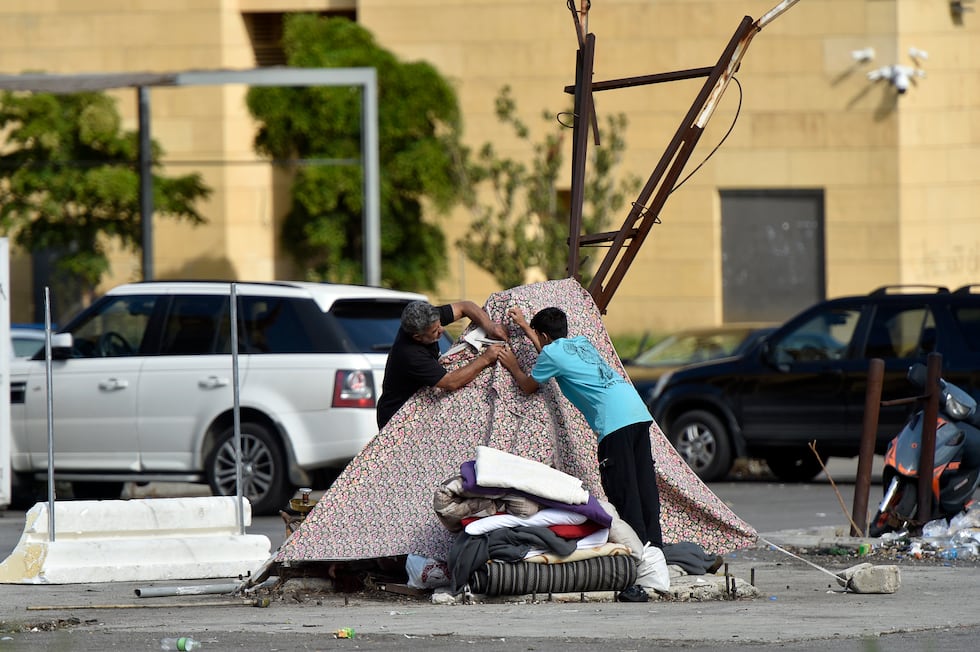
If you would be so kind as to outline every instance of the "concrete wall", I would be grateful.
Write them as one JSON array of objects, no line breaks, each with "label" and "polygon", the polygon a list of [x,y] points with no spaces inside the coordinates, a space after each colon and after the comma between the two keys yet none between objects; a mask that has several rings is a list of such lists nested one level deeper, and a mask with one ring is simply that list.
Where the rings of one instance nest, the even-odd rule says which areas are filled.
[{"label": "concrete wall", "polygon": [[[606,324],[613,333],[715,323],[721,320],[720,189],[823,189],[826,199],[826,294],[833,296],[896,283],[933,283],[956,287],[980,279],[980,222],[978,192],[980,126],[980,14],[967,14],[959,25],[939,0],[803,0],[755,37],[737,75],[742,87],[741,108],[731,136],[698,173],[673,195],[609,307]],[[119,0],[6,0],[0,4],[0,72],[70,72],[248,68],[254,64],[241,12],[357,9],[359,21],[404,60],[428,59],[458,87],[469,144],[491,141],[505,154],[526,155],[493,115],[493,100],[501,86],[511,84],[523,119],[540,134],[552,126],[540,120],[541,111],[566,111],[572,99],[561,90],[573,81],[577,42],[571,13],[556,0],[498,0],[489,4],[463,0],[174,0],[166,3]],[[198,162],[169,166],[170,174],[197,170],[216,191],[204,208],[211,224],[198,229],[157,220],[155,255],[157,277],[233,276],[256,279],[297,276],[278,248],[275,235],[284,206],[283,192],[274,192],[270,168],[252,163],[252,124],[243,106],[243,87],[153,90],[154,134],[172,161]],[[601,80],[713,65],[744,16],[759,17],[777,0],[605,0],[593,3],[588,26],[598,39],[594,78]],[[623,168],[646,180],[702,82],[694,80],[596,94],[599,115],[623,111],[629,116],[628,149]],[[491,277],[450,249],[450,271],[434,298],[480,300],[497,288]],[[727,133],[739,107],[740,91],[733,83],[724,96],[685,172],[693,169]],[[926,74],[902,97],[886,81],[870,82],[866,73],[888,64],[913,65],[907,51],[913,46],[930,53],[922,64]],[[452,243],[464,232],[469,215],[462,210],[438,219]],[[138,258],[119,256],[110,284],[139,276]],[[118,93],[129,126],[135,128],[135,93]],[[877,55],[870,63],[855,62],[850,52],[871,46]]]}]

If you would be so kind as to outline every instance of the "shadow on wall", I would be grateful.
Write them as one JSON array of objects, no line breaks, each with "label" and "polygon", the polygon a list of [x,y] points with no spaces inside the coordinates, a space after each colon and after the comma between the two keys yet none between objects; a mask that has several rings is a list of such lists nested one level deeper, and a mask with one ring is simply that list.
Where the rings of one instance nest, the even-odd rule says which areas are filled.
[{"label": "shadow on wall", "polygon": [[227,280],[236,278],[236,268],[227,257],[201,257],[187,261],[180,267],[175,269],[158,267],[156,275],[157,279],[176,280],[185,279],[192,280]]}]

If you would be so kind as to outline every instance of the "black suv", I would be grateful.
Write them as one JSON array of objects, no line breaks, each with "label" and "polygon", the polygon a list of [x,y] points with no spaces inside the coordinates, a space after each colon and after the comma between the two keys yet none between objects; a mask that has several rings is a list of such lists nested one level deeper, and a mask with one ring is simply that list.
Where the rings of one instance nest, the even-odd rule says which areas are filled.
[{"label": "black suv", "polygon": [[[635,383],[660,427],[691,467],[705,482],[725,478],[736,457],[764,458],[777,478],[789,481],[807,481],[820,472],[820,462],[808,446],[813,440],[822,459],[831,456],[855,457],[859,452],[870,358],[882,358],[885,366],[882,400],[907,397],[917,393],[905,377],[910,364],[925,361],[928,352],[937,351],[943,355],[943,377],[976,395],[980,387],[980,284],[951,291],[942,287],[882,287],[865,296],[850,296],[824,301],[800,313],[740,355],[687,366],[667,374],[654,383]],[[880,409],[876,448],[880,454],[902,426],[909,410],[907,405]]]}]

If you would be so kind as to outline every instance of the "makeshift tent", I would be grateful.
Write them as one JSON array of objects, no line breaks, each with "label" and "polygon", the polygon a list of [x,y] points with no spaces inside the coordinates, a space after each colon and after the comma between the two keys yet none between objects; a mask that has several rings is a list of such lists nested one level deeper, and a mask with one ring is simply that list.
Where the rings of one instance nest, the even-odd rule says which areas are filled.
[{"label": "makeshift tent", "polygon": [[[432,505],[435,489],[444,481],[460,474],[460,464],[474,458],[477,445],[488,446],[550,465],[583,481],[583,487],[598,498],[605,499],[597,469],[596,438],[581,414],[566,400],[553,380],[533,395],[524,395],[506,369],[499,364],[481,373],[471,384],[451,393],[432,388],[420,390],[345,469],[274,558],[281,563],[350,560],[414,554],[445,561],[454,537],[438,520]],[[649,429],[662,501],[662,525],[665,543],[692,541],[714,555],[753,545],[757,535],[752,527],[737,517],[690,469],[655,424]],[[545,306],[559,306],[569,317],[569,335],[585,335],[615,369],[624,371],[592,298],[574,278],[521,286],[491,295],[484,307],[491,318],[509,328],[509,342],[523,368],[530,369],[537,355],[532,344],[506,314],[509,307],[521,307],[528,319]],[[448,370],[463,365],[478,353],[468,348],[442,358]]]}]

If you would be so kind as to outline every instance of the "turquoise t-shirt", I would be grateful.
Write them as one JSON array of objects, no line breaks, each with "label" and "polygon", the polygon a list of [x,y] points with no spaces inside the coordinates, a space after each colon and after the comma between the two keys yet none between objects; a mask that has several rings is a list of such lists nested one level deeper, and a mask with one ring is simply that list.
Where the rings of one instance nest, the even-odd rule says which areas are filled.
[{"label": "turquoise t-shirt", "polygon": [[583,335],[570,338],[560,338],[543,347],[531,373],[532,378],[540,384],[555,378],[563,394],[583,415],[600,440],[606,435],[625,426],[653,420],[645,404],[632,384],[615,371]]}]

